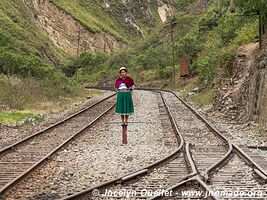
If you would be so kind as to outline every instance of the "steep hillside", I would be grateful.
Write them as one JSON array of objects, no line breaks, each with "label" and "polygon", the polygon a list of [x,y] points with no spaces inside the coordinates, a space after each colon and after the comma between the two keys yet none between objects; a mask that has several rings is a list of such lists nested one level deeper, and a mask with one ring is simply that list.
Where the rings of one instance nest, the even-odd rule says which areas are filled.
[{"label": "steep hillside", "polygon": [[128,41],[141,35],[145,35],[150,28],[154,28],[157,24],[165,20],[165,19],[168,14],[172,14],[175,10],[175,0],[158,0],[154,1],[138,0],[91,0],[84,1],[80,0],[72,0],[68,1],[60,0],[54,0],[51,2],[64,10],[69,13],[78,20],[85,25],[95,31],[100,31],[100,30],[108,32],[118,37],[120,37]]},{"label": "steep hillside", "polygon": [[[12,86],[10,75],[16,75],[20,78],[37,78],[32,85],[36,85],[40,79],[47,80],[37,90],[44,91],[42,87],[50,86],[47,94],[39,93],[48,99],[58,93],[54,85],[60,85],[62,93],[57,97],[72,94],[77,90],[77,82],[92,85],[113,85],[114,80],[117,76],[117,69],[122,66],[128,66],[131,77],[133,76],[139,86],[168,87],[178,90],[187,84],[179,79],[180,75],[179,66],[181,59],[188,64],[188,72],[189,86],[182,90],[188,92],[193,88],[198,87],[200,91],[208,91],[207,97],[211,103],[215,89],[235,76],[235,71],[237,66],[233,65],[236,53],[240,46],[253,42],[258,35],[260,18],[255,15],[246,15],[246,8],[242,8],[242,1],[226,0],[137,0],[3,0],[0,4],[0,73],[5,75],[3,79],[6,84]],[[265,91],[264,73],[256,62],[254,66],[257,71],[249,74],[251,81],[241,85],[247,88],[242,94],[249,100],[238,102],[252,114],[243,117],[247,119],[255,119],[254,114],[261,110],[262,98],[251,98],[254,90],[256,96],[261,96]],[[0,97],[4,100],[10,95],[9,90]],[[176,81],[173,85],[173,75],[177,76]],[[219,106],[224,107],[224,102],[218,102]],[[266,116],[260,114],[259,121]],[[240,7],[236,7],[235,2],[239,2]],[[5,103],[12,106],[12,101]],[[9,88],[3,84],[1,88]],[[31,93],[27,99],[32,98]],[[267,38],[266,33],[262,38]],[[261,79],[260,85],[256,84]],[[235,112],[232,117],[237,117]],[[26,86],[28,80],[24,80]],[[21,93],[21,99],[25,98]],[[48,80],[53,80],[52,84]],[[17,85],[21,85],[18,80]]]},{"label": "steep hillside", "polygon": [[230,80],[222,85],[218,90],[215,101],[215,105],[217,109],[226,114],[229,118],[234,119],[241,121],[255,121],[263,125],[267,125],[267,81],[266,77],[267,73],[267,61],[266,52],[261,54],[259,51],[259,45],[256,43],[252,43],[241,47],[238,51],[235,61],[233,65],[233,75]]},{"label": "steep hillside", "polygon": [[111,52],[118,51],[125,48],[129,43],[147,35],[148,31],[155,27],[160,23],[167,20],[167,17],[173,13],[175,5],[171,0],[163,1],[148,2],[143,0],[138,1],[104,0],[97,1],[93,0],[81,1],[83,0],[71,0],[67,1],[63,0],[54,0],[50,1],[46,0],[42,1],[34,0],[24,0],[25,4],[31,9],[34,17],[55,44],[66,52],[71,55],[78,55],[83,52]]},{"label": "steep hillside", "polygon": [[[60,69],[67,61],[67,54],[63,51],[55,46],[48,36],[43,31],[33,17],[30,9],[26,6],[22,0],[2,0],[0,3],[0,108],[1,116],[13,116],[14,111],[28,109],[28,112],[37,115],[35,109],[46,109],[48,105],[52,106],[64,101],[68,98],[77,98],[83,92],[82,87],[71,79],[67,78]],[[0,124],[6,120],[0,117]]]},{"label": "steep hillside", "polygon": [[1,66],[2,70],[9,67],[11,62],[15,61],[14,57],[18,56],[17,59],[23,58],[28,59],[28,63],[31,60],[39,60],[38,62],[42,63],[42,65],[53,65],[57,66],[64,60],[65,54],[60,50],[50,41],[49,37],[45,34],[32,17],[31,10],[20,0],[2,0],[0,3],[0,53],[1,57],[0,61],[2,62]]}]

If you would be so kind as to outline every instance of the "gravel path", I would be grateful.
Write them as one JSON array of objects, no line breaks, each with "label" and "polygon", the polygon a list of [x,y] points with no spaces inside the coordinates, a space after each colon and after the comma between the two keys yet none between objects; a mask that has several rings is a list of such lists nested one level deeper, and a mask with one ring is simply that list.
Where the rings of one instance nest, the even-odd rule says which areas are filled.
[{"label": "gravel path", "polygon": [[92,98],[88,100],[84,103],[80,102],[78,102],[72,105],[70,105],[64,110],[59,112],[51,113],[46,113],[44,116],[45,121],[36,122],[35,124],[35,122],[30,125],[18,126],[11,127],[7,126],[0,126],[0,149],[1,149],[22,139],[51,125],[58,121],[62,120],[81,109],[97,101],[110,95],[115,92],[106,91],[102,91],[102,95]]},{"label": "gravel path", "polygon": [[120,117],[115,115],[114,112],[107,115],[104,119],[71,143],[68,147],[61,151],[48,162],[42,168],[37,170],[30,176],[26,180],[22,182],[7,195],[9,198],[22,199],[56,199],[98,184],[124,174],[128,172],[133,171],[152,163],[175,151],[178,146],[176,141],[176,137],[172,131],[166,128],[169,124],[166,125],[166,113],[161,110],[162,103],[159,94],[146,91],[134,91],[135,114],[129,118],[128,133],[128,145],[121,145],[121,134]]}]

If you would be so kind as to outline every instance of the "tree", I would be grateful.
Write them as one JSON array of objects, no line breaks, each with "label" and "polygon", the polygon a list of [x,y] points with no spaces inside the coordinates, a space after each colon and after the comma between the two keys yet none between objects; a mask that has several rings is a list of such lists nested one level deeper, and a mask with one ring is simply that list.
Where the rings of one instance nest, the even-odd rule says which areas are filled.
[{"label": "tree", "polygon": [[235,0],[235,2],[236,6],[240,8],[243,12],[245,14],[254,14],[252,13],[259,15],[259,35],[260,49],[262,46],[262,35],[264,31],[262,30],[265,30],[264,25],[267,19],[267,5],[266,0]]},{"label": "tree", "polygon": [[191,65],[195,59],[198,52],[200,52],[202,44],[199,37],[196,33],[189,33],[179,39],[175,44],[174,49],[175,47],[176,55],[181,59],[185,59],[190,63],[188,67],[189,72],[190,76],[193,74],[193,69]]},{"label": "tree", "polygon": [[240,8],[243,12],[256,12],[260,14],[261,15],[267,15],[267,5],[266,0],[235,0],[235,5]]},{"label": "tree", "polygon": [[197,34],[192,33],[188,33],[188,34],[182,37],[176,42],[174,46],[175,48],[176,53],[178,57],[182,58],[182,57],[190,59],[194,58],[197,53],[201,50],[201,43],[199,38]]}]

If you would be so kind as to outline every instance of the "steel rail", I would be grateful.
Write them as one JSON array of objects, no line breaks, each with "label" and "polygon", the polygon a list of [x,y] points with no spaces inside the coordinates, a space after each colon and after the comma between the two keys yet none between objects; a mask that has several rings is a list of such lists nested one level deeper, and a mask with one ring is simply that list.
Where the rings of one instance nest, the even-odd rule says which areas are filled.
[{"label": "steel rail", "polygon": [[190,149],[190,143],[186,142],[186,151],[187,159],[190,165],[192,173],[191,171],[192,174],[197,174],[197,171],[196,166],[191,155],[190,151],[189,147]]},{"label": "steel rail", "polygon": [[[168,194],[172,191],[176,190],[184,185],[189,182],[193,181],[197,181],[205,190],[209,192],[209,194],[213,194],[212,191],[208,185],[202,181],[197,172],[196,166],[193,160],[192,156],[190,152],[190,143],[187,143],[186,141],[185,149],[186,155],[186,159],[189,163],[191,169],[191,173],[186,176],[175,185],[165,190],[166,191],[168,191]],[[158,195],[148,199],[150,200],[152,200],[161,199],[165,197],[162,195]],[[210,196],[215,200],[219,200],[220,199],[214,196]]]},{"label": "steel rail", "polygon": [[[208,180],[210,174],[222,164],[220,163],[222,163],[227,160],[232,153],[233,151],[233,147],[231,142],[223,135],[216,129],[204,118],[192,107],[182,99],[175,93],[171,91],[162,89],[157,89],[141,88],[137,88],[137,90],[142,90],[155,91],[160,93],[166,107],[167,105],[167,104],[163,97],[162,92],[160,91],[162,91],[174,94],[183,104],[187,107],[200,119],[205,123],[212,132],[216,134],[216,136],[226,143],[227,143],[228,149],[227,153],[216,163],[200,174],[205,180]],[[87,87],[91,89],[96,89],[109,90],[112,88],[110,87]],[[177,123],[176,125],[177,129],[178,129]],[[171,109],[168,106],[169,110]],[[182,138],[182,136],[179,137]]]},{"label": "steel rail", "polygon": [[[135,89],[139,90],[158,91],[162,91],[171,93],[173,94],[187,107],[198,117],[219,137],[228,144],[229,149],[223,158],[208,169],[203,172],[202,171],[203,178],[207,179],[210,174],[223,163],[226,161],[233,152],[234,151],[246,162],[251,164],[255,169],[255,173],[259,175],[265,181],[267,181],[267,172],[250,158],[246,153],[241,150],[238,146],[233,144],[222,134],[213,126],[203,117],[191,106],[187,103],[180,97],[174,92],[169,90],[163,89],[148,88],[144,88],[140,87]],[[97,89],[110,90],[115,88],[109,87],[86,87],[89,88],[93,88]]]},{"label": "steel rail", "polygon": [[242,159],[248,163],[253,166],[254,170],[255,173],[265,181],[267,181],[267,172],[250,158],[246,153],[241,150],[238,146],[231,143],[229,139],[228,139],[222,134],[214,127],[203,117],[191,106],[187,103],[174,92],[172,91],[161,89],[140,88],[139,88],[141,90],[145,90],[156,91],[158,90],[171,93],[173,94],[187,107],[198,117],[219,137],[228,144],[229,149],[228,150],[228,151],[222,159],[209,168],[209,169],[202,173],[203,178],[207,180],[209,175],[213,173],[214,171],[215,170],[225,162],[233,152],[235,149],[235,151]]},{"label": "steel rail", "polygon": [[176,135],[177,135],[180,142],[180,144],[178,148],[178,149],[184,146],[185,142],[181,133],[179,129],[176,121],[170,108],[167,104],[164,98],[163,97],[162,92],[159,92],[162,100],[164,104],[164,105],[167,109],[168,114],[171,120],[172,125],[174,126],[174,131],[175,129]]},{"label": "steel rail", "polygon": [[[178,188],[183,186],[183,185],[187,183],[195,180],[195,179],[194,175],[193,177],[186,176],[185,178],[184,176],[184,180],[178,182],[177,184],[166,189],[167,190],[164,190],[169,192],[174,190]],[[165,196],[160,195],[156,195],[156,196],[150,198],[149,200],[151,200],[160,199],[164,197]]]},{"label": "steel rail", "polygon": [[173,94],[185,105],[197,115],[209,128],[221,138],[228,143],[229,148],[227,154],[219,161],[207,170],[206,172],[208,175],[212,173],[218,167],[223,164],[226,159],[233,153],[233,150],[245,161],[253,166],[256,170],[254,170],[255,173],[263,179],[265,180],[263,181],[267,181],[267,173],[244,152],[236,145],[232,144],[229,139],[228,139],[222,134],[214,127],[203,117],[193,108],[182,99],[175,93],[171,91],[167,91]]},{"label": "steel rail", "polygon": [[250,158],[250,156],[246,154],[243,150],[238,147],[237,145],[233,144],[234,150],[239,156],[239,157],[243,157],[245,161],[246,159],[247,161],[245,162],[248,162],[253,165],[254,169],[253,169],[255,173],[259,175],[266,183],[267,181],[267,174],[261,166],[254,162],[252,158]]},{"label": "steel rail", "polygon": [[[214,194],[215,193],[211,191],[213,190],[204,182],[202,180],[200,176],[197,176],[195,177],[198,182],[203,186],[201,187],[204,187],[207,192],[208,190],[210,194]],[[211,197],[215,200],[219,200],[221,199],[215,196],[210,195],[212,196]]]},{"label": "steel rail", "polygon": [[73,139],[82,133],[87,129],[91,127],[94,124],[103,116],[109,111],[113,108],[115,107],[116,103],[115,103],[111,106],[100,115],[97,117],[87,125],[82,128],[77,132],[71,136],[66,140],[58,146],[53,150],[46,155],[36,163],[32,166],[26,171],[8,183],[3,187],[0,190],[0,196],[4,195],[5,192],[19,182],[23,178],[27,175],[29,174],[35,169],[41,165],[45,161],[60,149],[67,144]]},{"label": "steel rail", "polygon": [[82,113],[93,107],[110,98],[117,94],[116,93],[98,101],[87,107],[71,115],[65,119],[62,120],[48,127],[41,130],[26,137],[8,146],[1,149],[0,151],[0,155],[7,151],[12,149],[17,146],[28,141],[36,136],[44,133],[50,130],[55,128],[61,124],[62,124],[67,121],[68,121],[73,118]]},{"label": "steel rail", "polygon": [[[228,144],[229,149],[223,158],[208,169],[203,172],[202,171],[203,178],[207,179],[210,174],[223,163],[229,158],[234,151],[246,162],[253,166],[255,173],[259,175],[265,181],[267,181],[267,172],[250,158],[246,153],[241,150],[238,146],[233,144],[221,133],[213,126],[203,117],[191,106],[187,103],[180,97],[174,92],[169,90],[163,89],[148,88],[144,88],[140,87],[135,89],[139,90],[158,91],[162,91],[171,93],[173,94],[187,107],[199,118],[210,128],[210,130],[214,132],[219,137]],[[89,88],[100,89],[107,90],[111,90],[115,88],[110,87],[86,87]]]},{"label": "steel rail", "polygon": [[92,192],[93,190],[98,189],[98,190],[103,189],[116,183],[122,183],[145,175],[155,168],[159,167],[159,166],[168,161],[176,157],[184,147],[184,140],[178,128],[177,124],[171,111],[164,98],[163,97],[161,92],[157,91],[155,92],[159,92],[164,105],[166,108],[169,117],[170,117],[172,125],[176,134],[177,140],[179,141],[179,145],[177,149],[172,153],[157,161],[147,166],[137,170],[133,172],[127,173],[124,175],[113,179],[82,191],[63,198],[61,199],[64,200],[77,199],[82,198],[82,196]]},{"label": "steel rail", "polygon": [[227,160],[232,153],[233,149],[232,143],[224,136],[217,130],[193,108],[183,100],[175,93],[171,91],[166,90],[162,90],[169,93],[171,93],[174,95],[187,107],[201,120],[205,123],[208,128],[218,137],[227,144],[228,148],[227,153],[216,163],[210,167],[206,170],[202,172],[200,172],[200,176],[206,181],[208,180],[213,171],[217,169],[225,160]]},{"label": "steel rail", "polygon": [[222,162],[223,163],[230,159],[232,154],[233,154],[233,148],[232,144],[230,143],[231,145],[230,145],[228,150],[226,154],[216,163],[204,171],[199,174],[206,180],[204,181],[208,181],[209,178],[212,173],[216,171],[216,170],[222,166]]},{"label": "steel rail", "polygon": [[[213,132],[226,143],[229,148],[227,152],[222,159],[206,170],[200,174],[205,180],[205,175],[206,173],[206,178],[216,170],[232,155],[234,151],[245,160],[251,164],[255,167],[254,172],[258,174],[262,179],[266,180],[266,172],[258,165],[246,154],[240,149],[235,145],[234,145],[222,134],[215,128],[203,117],[199,113],[183,100],[175,93],[171,91],[162,89],[140,88],[135,88],[138,90],[145,90],[159,92],[163,100],[164,104],[167,108],[168,112],[172,119],[173,123],[172,123],[175,128],[178,132],[179,138],[183,138],[179,130],[176,122],[170,109],[167,105],[162,95],[162,92],[168,92],[173,94],[185,105],[198,117],[210,128],[212,132]],[[116,182],[121,182],[129,180],[138,176],[142,176],[149,172],[149,168],[158,166],[161,163],[167,160],[169,160],[169,156],[165,156],[166,157],[159,161],[151,165],[131,173],[127,174],[124,176],[116,178],[110,181],[108,181],[99,185],[88,189],[79,193],[64,198],[62,200],[73,199],[96,189],[103,188]],[[194,171],[181,179],[182,181],[175,186],[171,187],[170,190],[189,181],[195,180],[199,182],[205,189],[210,191],[209,186],[204,183],[200,177],[200,176],[196,174],[194,169]],[[110,90],[115,89],[112,87],[86,87],[89,88],[105,90]],[[170,157],[173,157],[180,151],[176,151],[170,155]],[[218,199],[217,197],[213,197],[213,199]],[[181,149],[184,145],[180,145]],[[189,143],[188,146],[189,148]]]}]

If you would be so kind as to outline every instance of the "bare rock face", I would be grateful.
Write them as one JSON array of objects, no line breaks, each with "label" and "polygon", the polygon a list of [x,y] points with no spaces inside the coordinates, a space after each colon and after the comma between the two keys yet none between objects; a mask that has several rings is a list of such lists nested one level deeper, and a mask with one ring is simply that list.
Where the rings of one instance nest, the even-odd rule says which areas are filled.
[{"label": "bare rock face", "polygon": [[229,82],[222,85],[217,94],[215,100],[215,107],[222,112],[232,119],[235,119],[241,121],[254,121],[263,125],[267,127],[267,58],[267,53],[265,52],[260,53],[258,48],[258,44],[250,44],[244,46],[240,48],[238,52],[234,63],[233,72],[233,76]]},{"label": "bare rock face", "polygon": [[194,1],[187,6],[185,7],[184,11],[189,14],[192,15],[199,15],[203,13],[208,7],[208,5],[214,0],[196,0]]},{"label": "bare rock face", "polygon": [[244,85],[242,92],[244,94],[246,94],[245,99],[247,99],[245,102],[243,99],[242,105],[244,105],[245,110],[244,115],[246,120],[252,120],[264,125],[267,127],[267,74],[267,54],[261,56],[260,61],[260,62],[256,64],[255,69],[250,72],[247,82]]},{"label": "bare rock face", "polygon": [[126,45],[123,41],[104,31],[99,32],[95,32],[91,30],[83,25],[77,20],[63,10],[57,7],[52,3],[48,0],[24,0],[25,4],[29,6],[33,13],[33,15],[36,20],[51,39],[55,44],[57,46],[62,49],[67,53],[71,55],[78,55],[84,51],[93,52],[109,52],[118,51],[124,48]]},{"label": "bare rock face", "polygon": [[173,15],[174,11],[175,12],[173,7],[172,5],[167,3],[159,2],[158,11],[158,13],[162,22],[167,22],[168,17]]},{"label": "bare rock face", "polygon": [[157,22],[156,18],[160,18],[162,22],[166,22],[168,17],[172,15],[176,9],[176,5],[174,0],[99,0],[99,1],[105,9],[108,14],[113,17],[119,22],[125,22],[121,24],[126,32],[134,36],[145,36],[144,31],[144,26],[147,28],[151,28],[155,27]]},{"label": "bare rock face", "polygon": [[117,35],[116,36],[104,30],[96,32],[85,26],[77,19],[63,9],[59,7],[50,0],[24,0],[25,3],[31,10],[35,19],[56,45],[70,55],[78,55],[83,52],[111,52],[118,51],[126,47],[128,40],[137,39],[141,37],[145,37],[145,32],[155,27],[158,21],[157,18],[166,23],[168,17],[174,13],[175,9],[175,0],[116,0],[96,0],[102,7],[103,11],[109,15],[119,26],[126,37],[121,37]]}]

